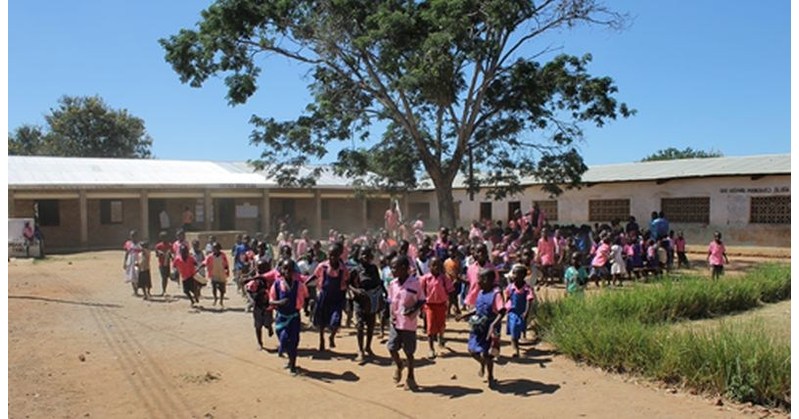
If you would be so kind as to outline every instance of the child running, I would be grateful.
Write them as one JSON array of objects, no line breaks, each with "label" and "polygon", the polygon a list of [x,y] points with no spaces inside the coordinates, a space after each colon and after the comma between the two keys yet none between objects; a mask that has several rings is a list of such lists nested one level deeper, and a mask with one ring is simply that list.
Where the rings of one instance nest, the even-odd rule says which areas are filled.
[{"label": "child running", "polygon": [[151,291],[152,283],[150,270],[151,252],[149,248],[149,242],[145,241],[140,242],[141,251],[137,263],[139,273],[137,287],[143,291],[143,300],[149,300],[151,297]]},{"label": "child running", "polygon": [[174,259],[173,264],[177,271],[182,284],[184,293],[190,301],[192,307],[199,303],[199,296],[197,290],[197,285],[194,276],[197,271],[197,264],[195,258],[189,254],[189,248],[184,245],[180,245],[177,257]]},{"label": "child running", "polygon": [[357,329],[357,340],[359,352],[356,361],[363,362],[366,356],[373,356],[371,344],[373,338],[377,314],[382,311],[386,293],[378,267],[372,263],[373,259],[372,247],[366,246],[359,251],[359,264],[354,267],[350,275],[350,289],[354,292],[353,307],[356,315]]},{"label": "child running", "polygon": [[520,357],[519,340],[526,329],[528,313],[535,298],[534,292],[525,281],[529,270],[523,265],[519,264],[515,264],[511,271],[512,283],[508,285],[505,291],[506,302],[505,307],[508,313],[507,326],[506,332],[511,338],[514,351],[513,358]]},{"label": "child running", "polygon": [[342,312],[345,301],[345,291],[348,286],[349,272],[341,259],[343,250],[341,242],[336,242],[329,247],[328,260],[319,264],[315,270],[312,279],[316,279],[316,284],[318,300],[314,315],[313,324],[319,328],[319,351],[325,351],[324,333],[326,328],[330,329],[329,348],[335,348],[335,336],[341,324]]},{"label": "child running", "polygon": [[162,290],[161,296],[165,295],[170,274],[170,268],[172,256],[171,249],[171,245],[167,239],[167,231],[163,231],[159,233],[159,241],[156,245],[155,248],[161,280]]},{"label": "child running", "polygon": [[295,262],[289,259],[280,261],[279,270],[279,276],[269,291],[270,304],[276,308],[275,329],[278,335],[279,341],[278,354],[288,354],[288,361],[287,368],[294,377],[298,374],[296,362],[300,337],[300,312],[308,295],[308,290],[301,278],[295,279],[296,269]]},{"label": "child running", "polygon": [[269,304],[270,283],[266,275],[271,269],[269,262],[261,261],[257,267],[257,275],[247,280],[244,286],[252,309],[256,339],[258,344],[258,350],[264,350],[262,335],[262,328],[266,328],[270,337],[273,336],[273,309]]},{"label": "child running", "polygon": [[228,260],[224,253],[221,252],[221,243],[212,243],[212,252],[207,255],[204,261],[204,265],[206,266],[207,274],[212,286],[212,291],[214,299],[213,305],[216,306],[218,300],[217,293],[219,294],[220,307],[224,309],[224,303],[227,281],[230,273]]},{"label": "child running", "polygon": [[443,349],[444,345],[443,335],[446,327],[446,320],[449,297],[449,292],[454,289],[454,285],[444,273],[442,260],[437,256],[433,256],[430,260],[429,264],[430,272],[419,278],[420,285],[426,297],[426,302],[424,306],[424,312],[426,320],[426,329],[429,347],[429,359],[436,359],[436,354],[434,346],[434,341],[438,338],[439,347]]},{"label": "child running", "polygon": [[410,259],[404,255],[399,255],[392,262],[391,268],[393,279],[390,284],[388,292],[388,297],[390,304],[390,329],[387,347],[396,366],[393,379],[396,384],[401,383],[403,366],[398,352],[402,349],[406,356],[408,372],[404,389],[413,391],[417,389],[414,372],[414,355],[416,348],[416,333],[419,311],[425,302],[426,298],[424,290],[416,277],[410,275]]},{"label": "child running", "polygon": [[723,270],[725,262],[729,264],[729,260],[726,254],[726,249],[721,239],[722,235],[717,230],[714,234],[714,240],[710,242],[708,250],[708,263],[711,267],[711,275],[712,279],[719,279],[723,274]]},{"label": "child running", "polygon": [[481,269],[478,275],[480,290],[474,306],[474,310],[459,317],[459,321],[468,317],[471,328],[468,343],[468,350],[480,365],[479,376],[484,377],[487,369],[488,375],[487,380],[489,388],[494,388],[496,384],[493,372],[493,359],[499,352],[499,337],[501,321],[506,312],[501,295],[495,284],[496,272],[492,269]]}]

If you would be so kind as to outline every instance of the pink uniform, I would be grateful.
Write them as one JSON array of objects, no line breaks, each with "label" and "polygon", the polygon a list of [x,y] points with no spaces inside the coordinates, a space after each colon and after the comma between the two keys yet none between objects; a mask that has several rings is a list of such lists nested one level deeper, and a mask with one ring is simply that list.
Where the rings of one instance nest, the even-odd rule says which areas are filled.
[{"label": "pink uniform", "polygon": [[425,293],[427,303],[432,304],[438,304],[447,303],[449,299],[448,293],[455,289],[447,275],[442,274],[437,277],[430,273],[424,275],[419,279],[421,286]]},{"label": "pink uniform", "polygon": [[709,248],[708,253],[709,251],[709,264],[713,266],[717,266],[724,265],[724,254],[726,251],[725,246],[721,243],[717,243],[715,240],[710,242]]},{"label": "pink uniform", "polygon": [[185,281],[188,279],[193,277],[196,271],[197,263],[194,257],[190,255],[186,260],[183,260],[179,254],[173,261],[173,266],[176,267],[179,273],[181,281]]},{"label": "pink uniform", "polygon": [[512,293],[523,295],[526,291],[526,299],[528,302],[535,299],[535,295],[533,290],[530,286],[525,283],[521,288],[517,287],[515,283],[510,283],[506,288],[504,292],[505,298],[506,299],[505,306],[506,310],[511,310],[513,307],[513,302],[510,297]]},{"label": "pink uniform", "polygon": [[[296,310],[303,310],[305,300],[308,298],[309,294],[308,288],[303,281],[298,281],[298,289],[296,303]],[[288,291],[288,284],[281,277],[279,281],[278,279],[273,285],[269,287],[269,298],[272,302],[278,300],[277,295],[277,287],[279,287],[282,292]]]},{"label": "pink uniform", "polygon": [[345,264],[340,261],[338,269],[333,269],[330,265],[330,261],[325,261],[318,264],[313,274],[316,279],[316,284],[317,290],[321,291],[324,279],[324,273],[327,272],[327,277],[337,278],[340,272],[343,275],[340,282],[340,290],[346,290],[348,286],[350,276]]},{"label": "pink uniform", "polygon": [[416,277],[410,276],[401,286],[398,279],[392,280],[389,286],[388,292],[391,314],[394,319],[394,325],[397,330],[402,330],[415,332],[418,324],[418,311],[406,316],[404,310],[413,306],[419,301],[424,301],[426,298],[424,290]]},{"label": "pink uniform", "polygon": [[686,246],[686,242],[684,238],[679,238],[679,237],[675,239],[675,247],[677,252],[685,252]]},{"label": "pink uniform", "polygon": [[609,259],[611,247],[606,243],[603,242],[597,247],[595,255],[592,261],[592,266],[597,267],[605,266]]},{"label": "pink uniform", "polygon": [[494,284],[499,285],[499,276],[493,264],[486,262],[485,266],[481,266],[476,261],[467,268],[467,277],[469,284],[469,289],[464,300],[465,304],[472,306],[474,306],[480,291],[479,280],[479,273],[481,269],[492,269],[495,273],[495,279]]},{"label": "pink uniform", "polygon": [[556,245],[554,238],[542,238],[538,242],[538,252],[539,258],[541,265],[546,266],[550,266],[555,263]]}]

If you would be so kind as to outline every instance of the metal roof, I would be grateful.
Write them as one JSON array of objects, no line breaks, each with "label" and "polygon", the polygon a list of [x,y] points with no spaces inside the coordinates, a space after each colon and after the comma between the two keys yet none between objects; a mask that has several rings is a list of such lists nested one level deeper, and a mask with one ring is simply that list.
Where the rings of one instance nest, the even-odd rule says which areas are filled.
[{"label": "metal roof", "polygon": [[[606,183],[659,180],[685,178],[732,176],[747,176],[785,174],[790,175],[791,171],[791,154],[768,155],[671,160],[648,162],[639,162],[590,166],[582,177],[582,183]],[[454,188],[466,188],[466,177],[459,172],[454,181]],[[533,177],[526,177],[521,179],[521,185],[533,185],[542,184],[539,180]],[[420,190],[433,190],[432,181],[427,177],[420,182]]]},{"label": "metal roof", "polygon": [[[275,187],[278,183],[273,179],[267,178],[264,172],[258,172],[246,162],[226,162],[138,159],[46,157],[34,156],[8,156],[8,183],[10,188],[111,187],[161,186],[174,187]],[[582,178],[584,183],[601,183],[718,176],[748,176],[791,173],[790,154],[754,156],[690,159],[591,166]],[[317,187],[350,189],[351,179],[335,175],[329,167],[323,167],[324,171],[317,181]],[[460,175],[455,179],[455,188],[465,188],[465,178]],[[428,178],[420,183],[421,190],[430,190],[432,186]],[[533,185],[540,183],[534,178],[522,179],[522,184]],[[316,166],[301,167],[300,175],[306,174]]]},{"label": "metal roof", "polygon": [[[156,186],[175,187],[220,187],[273,187],[277,185],[276,180],[266,177],[265,172],[256,172],[252,166],[245,162],[226,162],[138,159],[49,157],[33,156],[8,156],[8,183],[10,188],[35,188],[92,187],[152,187]],[[329,188],[349,188],[349,179],[335,175],[329,168],[325,168],[317,182],[317,186]],[[300,169],[300,175],[307,174],[315,165]]]}]

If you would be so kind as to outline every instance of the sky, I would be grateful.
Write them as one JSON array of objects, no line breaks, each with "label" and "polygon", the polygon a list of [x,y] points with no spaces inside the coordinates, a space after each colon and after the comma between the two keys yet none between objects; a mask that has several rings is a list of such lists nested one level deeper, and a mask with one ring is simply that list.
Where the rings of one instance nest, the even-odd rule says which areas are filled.
[{"label": "sky", "polygon": [[[615,120],[601,128],[585,126],[585,140],[578,146],[588,166],[637,161],[658,150],[670,147],[719,151],[727,156],[790,153],[790,1],[772,0],[756,3],[724,0],[660,1],[618,0],[606,3],[631,16],[628,27],[621,31],[585,26],[553,33],[528,47],[529,54],[551,46],[559,53],[594,56],[587,70],[594,76],[611,76],[619,90],[616,97],[638,111],[634,117]],[[260,60],[263,69],[257,94],[244,105],[228,106],[221,75],[198,89],[183,84],[164,58],[158,39],[177,33],[181,28],[193,28],[210,1],[163,0],[86,0],[67,2],[32,0],[11,0],[8,5],[8,131],[25,124],[44,125],[44,117],[62,95],[100,95],[111,108],[124,109],[143,119],[153,142],[152,152],[158,159],[236,161],[259,158],[260,149],[249,144],[251,114],[283,120],[297,118],[309,100],[307,68],[278,57]],[[335,150],[322,162],[328,162],[335,154]],[[541,57],[550,60],[555,53]]]}]

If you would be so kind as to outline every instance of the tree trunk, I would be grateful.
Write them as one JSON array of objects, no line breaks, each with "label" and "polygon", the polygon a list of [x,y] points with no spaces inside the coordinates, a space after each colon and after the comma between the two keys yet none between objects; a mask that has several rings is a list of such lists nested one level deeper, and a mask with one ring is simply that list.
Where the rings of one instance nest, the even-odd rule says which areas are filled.
[{"label": "tree trunk", "polygon": [[447,182],[443,180],[437,182],[431,175],[431,179],[435,186],[435,190],[438,203],[439,220],[440,226],[438,227],[445,227],[452,228],[456,226],[454,200],[452,192],[452,181]]}]

